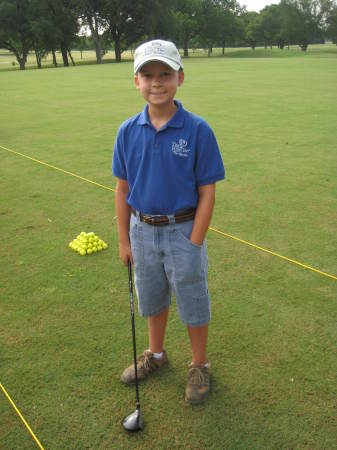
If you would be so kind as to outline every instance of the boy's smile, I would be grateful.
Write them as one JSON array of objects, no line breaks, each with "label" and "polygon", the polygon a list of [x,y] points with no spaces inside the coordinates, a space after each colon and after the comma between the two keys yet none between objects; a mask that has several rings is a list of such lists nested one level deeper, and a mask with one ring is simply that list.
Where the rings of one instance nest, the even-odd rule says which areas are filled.
[{"label": "boy's smile", "polygon": [[184,73],[181,71],[175,71],[165,64],[157,61],[153,61],[143,66],[140,70],[134,77],[136,87],[150,106],[163,108],[171,107],[178,87],[181,86],[184,80]]}]

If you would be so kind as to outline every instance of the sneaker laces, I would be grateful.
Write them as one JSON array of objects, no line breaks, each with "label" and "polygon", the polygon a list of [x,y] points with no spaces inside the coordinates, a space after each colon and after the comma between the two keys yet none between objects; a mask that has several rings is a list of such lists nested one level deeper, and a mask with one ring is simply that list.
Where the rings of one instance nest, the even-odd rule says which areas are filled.
[{"label": "sneaker laces", "polygon": [[190,384],[194,384],[199,385],[203,384],[205,380],[205,375],[200,368],[196,367],[192,367],[189,372],[189,376]]},{"label": "sneaker laces", "polygon": [[153,370],[153,365],[152,367],[151,361],[153,360],[153,356],[152,353],[144,353],[139,357],[138,362],[142,363],[141,366],[141,368],[145,371],[149,373],[150,372]]}]

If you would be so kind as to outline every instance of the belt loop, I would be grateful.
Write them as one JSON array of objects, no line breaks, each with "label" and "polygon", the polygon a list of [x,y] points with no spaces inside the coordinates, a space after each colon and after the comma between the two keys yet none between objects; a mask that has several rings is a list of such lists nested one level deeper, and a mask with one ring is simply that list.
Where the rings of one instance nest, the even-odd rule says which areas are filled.
[{"label": "belt loop", "polygon": [[135,214],[137,218],[137,220],[140,220],[140,212],[137,210],[135,210],[135,213],[137,214]]},{"label": "belt loop", "polygon": [[175,216],[173,215],[169,215],[167,216],[169,220],[169,224],[172,225],[170,224],[175,224]]}]

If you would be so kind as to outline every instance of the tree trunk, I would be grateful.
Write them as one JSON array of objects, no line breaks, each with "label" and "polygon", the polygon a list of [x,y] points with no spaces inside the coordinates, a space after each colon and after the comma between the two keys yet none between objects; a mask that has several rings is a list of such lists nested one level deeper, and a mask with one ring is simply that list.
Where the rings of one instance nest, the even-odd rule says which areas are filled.
[{"label": "tree trunk", "polygon": [[208,56],[209,58],[212,53],[212,47],[209,47],[208,50]]},{"label": "tree trunk", "polygon": [[62,46],[61,49],[62,56],[64,65],[66,67],[70,66],[69,65],[68,57],[67,53],[67,49],[66,48]]},{"label": "tree trunk", "polygon": [[68,49],[68,53],[71,60],[73,66],[75,66],[75,63],[71,53],[71,51],[72,50]]},{"label": "tree trunk", "polygon": [[87,18],[92,37],[93,37],[95,45],[96,56],[97,64],[102,64],[101,45],[100,38],[98,32],[98,28],[96,15],[94,18],[94,23],[92,18],[93,17],[88,15]]},{"label": "tree trunk", "polygon": [[189,56],[188,53],[188,39],[185,35],[184,40],[184,57],[188,57]]},{"label": "tree trunk", "polygon": [[20,66],[20,70],[25,70],[25,65],[27,60],[28,52],[27,53],[23,53],[22,57],[17,58]]},{"label": "tree trunk", "polygon": [[97,31],[97,36],[95,35],[93,35],[95,44],[96,56],[97,64],[102,64],[102,60],[101,45],[100,39]]},{"label": "tree trunk", "polygon": [[37,64],[38,69],[41,69],[42,68],[41,63],[41,55],[39,55],[38,51],[35,50],[35,53]]},{"label": "tree trunk", "polygon": [[300,44],[301,51],[305,51],[304,52],[307,50],[308,44],[305,42]]},{"label": "tree trunk", "polygon": [[57,63],[55,50],[53,49],[52,48],[53,63],[54,67],[57,67]]},{"label": "tree trunk", "polygon": [[11,47],[10,51],[12,51],[15,55],[20,67],[20,70],[25,70],[25,66],[28,54],[28,50],[26,53],[24,50],[21,57],[20,54],[16,49],[16,48]]},{"label": "tree trunk", "polygon": [[121,54],[120,39],[120,35],[117,29],[113,34],[114,41],[115,55],[115,61],[117,62],[121,62]]},{"label": "tree trunk", "polygon": [[23,58],[20,58],[18,61],[20,66],[20,70],[25,70],[25,62]]}]

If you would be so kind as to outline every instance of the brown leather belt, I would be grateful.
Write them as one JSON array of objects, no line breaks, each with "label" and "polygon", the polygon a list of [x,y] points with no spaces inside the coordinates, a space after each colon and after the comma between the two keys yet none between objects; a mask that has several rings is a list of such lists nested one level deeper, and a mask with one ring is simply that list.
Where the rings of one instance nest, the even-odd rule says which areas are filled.
[{"label": "brown leather belt", "polygon": [[[169,216],[165,215],[155,215],[153,216],[139,213],[140,220],[150,225],[155,226],[165,226],[170,224]],[[188,221],[193,219],[195,215],[196,209],[192,208],[193,209],[188,209],[174,215],[175,223],[180,223]],[[135,209],[131,207],[131,211],[134,216],[138,215]]]}]

